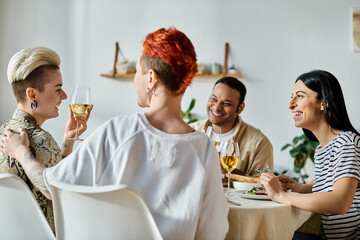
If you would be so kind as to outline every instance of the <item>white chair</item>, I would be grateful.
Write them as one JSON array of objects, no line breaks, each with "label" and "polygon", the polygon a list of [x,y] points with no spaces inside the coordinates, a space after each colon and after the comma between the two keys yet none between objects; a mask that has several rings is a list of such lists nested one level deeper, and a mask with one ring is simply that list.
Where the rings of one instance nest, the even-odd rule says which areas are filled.
[{"label": "white chair", "polygon": [[163,239],[150,212],[142,198],[134,191],[123,185],[117,185],[101,186],[97,187],[73,185],[57,182],[50,184],[52,194],[54,210],[55,224],[57,239],[64,240],[69,240],[74,239],[78,240],[105,239]]},{"label": "white chair", "polygon": [[0,239],[26,239],[53,240],[55,237],[44,215],[31,191],[22,179],[12,174],[1,173],[0,176]]}]

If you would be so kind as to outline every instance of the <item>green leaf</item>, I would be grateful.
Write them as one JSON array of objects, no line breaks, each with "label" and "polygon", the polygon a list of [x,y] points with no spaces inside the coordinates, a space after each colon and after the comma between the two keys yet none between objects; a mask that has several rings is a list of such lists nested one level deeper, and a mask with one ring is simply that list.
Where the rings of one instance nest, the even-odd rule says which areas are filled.
[{"label": "green leaf", "polygon": [[[312,141],[303,134],[302,134],[298,136],[295,136],[292,140],[291,144],[288,143],[281,148],[281,151],[290,148],[289,151],[290,156],[294,159],[294,170],[295,172],[300,174],[301,170],[305,165],[308,158],[313,162],[314,162],[314,154],[316,149],[318,145],[318,143]],[[308,177],[308,175],[303,175],[305,176],[300,176],[302,180]],[[299,181],[299,178],[294,178],[294,180]]]},{"label": "green leaf", "polygon": [[194,108],[196,101],[193,97],[190,104],[190,105],[187,111],[189,112]]},{"label": "green leaf", "polygon": [[284,145],[281,149],[281,151],[285,150],[287,148],[292,146],[292,145],[288,143],[289,144]]},{"label": "green leaf", "polygon": [[181,112],[183,120],[184,119],[186,119],[188,124],[198,121],[198,119],[192,115],[191,110],[194,108],[196,101],[194,98],[191,101],[191,102],[187,110],[188,111],[183,112],[183,111]]},{"label": "green leaf", "polygon": [[186,122],[189,124],[197,121],[199,119],[193,118],[191,119],[188,120],[190,121]]},{"label": "green leaf", "polygon": [[302,135],[294,137],[293,141],[294,145],[299,144],[299,142],[300,142],[304,141],[305,137],[305,135]]},{"label": "green leaf", "polygon": [[301,153],[300,148],[299,147],[295,147],[297,148],[292,148],[294,149],[290,150],[290,155],[293,157],[295,157]]},{"label": "green leaf", "polygon": [[306,162],[307,156],[305,153],[301,153],[295,157],[294,160],[294,164],[295,166],[300,168],[300,169],[304,167]]},{"label": "green leaf", "polygon": [[294,172],[299,173],[300,173],[301,168],[297,166],[294,166]]},{"label": "green leaf", "polygon": [[310,153],[313,149],[314,151],[313,145],[309,142],[305,144],[304,147],[305,151],[308,153]]}]

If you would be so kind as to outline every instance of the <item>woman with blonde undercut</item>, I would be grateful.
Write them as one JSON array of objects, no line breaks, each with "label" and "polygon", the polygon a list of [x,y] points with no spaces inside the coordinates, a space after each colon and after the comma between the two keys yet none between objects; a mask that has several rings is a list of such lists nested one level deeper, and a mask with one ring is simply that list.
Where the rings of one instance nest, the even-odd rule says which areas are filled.
[{"label": "woman with blonde undercut", "polygon": [[[41,128],[42,124],[49,119],[58,117],[59,106],[67,96],[62,87],[63,83],[60,68],[60,59],[57,53],[50,49],[45,47],[36,47],[24,49],[13,55],[9,62],[7,72],[8,80],[12,87],[17,103],[17,107],[11,119],[4,123],[0,128],[0,136],[5,137],[20,132],[20,135],[28,136],[29,140],[28,145],[30,150],[20,157],[27,159],[33,159],[47,167],[51,167],[55,165],[72,152],[73,146],[73,142],[67,141],[67,138],[74,137],[76,132],[76,121],[79,121],[80,129],[79,133],[83,133],[86,129],[90,111],[84,116],[75,118],[69,106],[69,119],[66,127],[61,150],[51,135],[51,134]],[[54,222],[53,218],[52,203],[41,193],[42,189],[34,185],[34,179],[22,167],[15,159],[6,154],[0,153],[0,173],[10,173],[18,176],[23,179],[33,193],[54,232]],[[6,149],[3,140],[0,143],[0,150]]]},{"label": "woman with blonde undercut", "polygon": [[[39,188],[48,189],[51,182],[58,181],[73,184],[96,186],[102,185],[125,184],[137,191],[142,196],[149,208],[164,239],[224,239],[228,230],[228,222],[227,218],[228,210],[222,186],[217,152],[212,142],[205,134],[194,130],[181,118],[181,101],[183,94],[197,72],[196,55],[193,45],[184,33],[174,28],[166,29],[162,28],[154,32],[148,34],[143,44],[143,51],[136,67],[136,73],[134,80],[138,105],[149,109],[146,113],[118,116],[108,121],[91,134],[71,155],[54,167],[45,169],[40,181],[46,182]],[[27,139],[23,136],[15,134],[10,138],[5,139],[12,146],[17,146],[18,152],[7,148],[7,152],[17,158],[25,169],[30,171],[32,167],[38,167],[41,163],[27,163],[20,157],[29,151]],[[51,192],[45,190],[44,194],[51,199]]]}]

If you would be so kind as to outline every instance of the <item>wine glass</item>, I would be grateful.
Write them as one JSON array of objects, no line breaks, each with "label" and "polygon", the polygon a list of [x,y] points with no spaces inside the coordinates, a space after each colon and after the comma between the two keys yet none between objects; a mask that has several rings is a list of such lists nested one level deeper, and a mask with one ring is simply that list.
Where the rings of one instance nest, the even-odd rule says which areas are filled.
[{"label": "wine glass", "polygon": [[[218,127],[217,125],[219,133],[217,134],[218,136],[217,138],[213,139],[214,144],[217,150],[219,158],[220,159],[221,154],[221,150],[223,146],[222,138],[221,136],[222,130],[221,132],[221,127]],[[222,176],[221,179],[223,186],[226,186],[223,184],[226,184],[225,179],[226,175],[222,173],[221,176]],[[211,135],[213,130],[212,129],[208,136],[211,137]]]},{"label": "wine glass", "polygon": [[220,156],[220,154],[222,145],[221,144],[221,129],[219,126],[219,134],[218,135],[219,137],[218,141],[214,141],[215,146]]},{"label": "wine glass", "polygon": [[[76,86],[71,98],[71,102],[70,105],[73,112],[75,116],[81,116],[86,114],[87,113],[87,109],[91,107],[92,105],[91,103],[90,88],[86,86]],[[73,141],[83,141],[83,139],[80,139],[79,134],[79,122],[77,121],[76,131],[76,135],[72,138],[68,138],[68,140]]]},{"label": "wine glass", "polygon": [[230,142],[225,143],[221,150],[220,155],[220,161],[222,166],[228,173],[228,185],[226,195],[228,198],[230,194],[230,176],[232,171],[238,166],[240,159],[240,155],[239,146],[237,142],[229,141]]}]

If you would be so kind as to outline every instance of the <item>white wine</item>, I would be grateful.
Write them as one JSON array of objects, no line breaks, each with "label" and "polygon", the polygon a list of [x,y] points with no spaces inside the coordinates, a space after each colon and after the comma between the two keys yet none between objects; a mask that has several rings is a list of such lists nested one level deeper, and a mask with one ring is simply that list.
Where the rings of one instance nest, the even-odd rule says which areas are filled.
[{"label": "white wine", "polygon": [[87,109],[91,107],[91,104],[71,104],[71,108],[73,112],[76,116],[81,116],[85,114],[86,114],[87,110]]},{"label": "white wine", "polygon": [[222,166],[227,172],[231,172],[232,171],[238,166],[240,158],[239,156],[225,156],[221,155],[220,157],[220,161]]},{"label": "white wine", "polygon": [[216,148],[220,146],[220,142],[218,141],[214,141],[215,146]]}]

